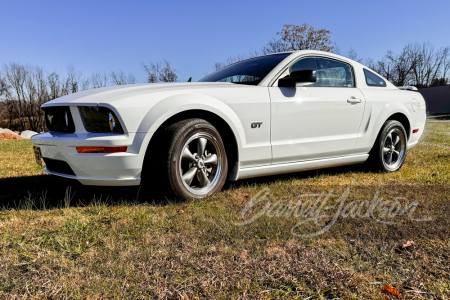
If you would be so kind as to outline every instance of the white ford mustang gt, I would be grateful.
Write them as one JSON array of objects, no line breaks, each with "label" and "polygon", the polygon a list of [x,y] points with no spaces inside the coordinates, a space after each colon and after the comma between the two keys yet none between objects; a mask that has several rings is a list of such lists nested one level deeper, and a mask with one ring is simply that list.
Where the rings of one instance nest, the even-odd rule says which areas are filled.
[{"label": "white ford mustang gt", "polygon": [[369,160],[372,166],[383,172],[398,171],[404,163],[408,149],[417,144],[425,126],[426,110],[424,98],[411,87],[397,88],[375,72],[355,61],[325,52],[304,50],[256,57],[236,63],[205,77],[196,83],[141,84],[109,87],[79,92],[45,103],[43,107],[49,132],[34,136],[32,140],[38,162],[44,159],[46,172],[59,176],[75,179],[86,185],[145,185],[157,189],[167,186],[179,199],[200,198],[219,192],[227,179],[233,181],[245,178],[360,163]]}]

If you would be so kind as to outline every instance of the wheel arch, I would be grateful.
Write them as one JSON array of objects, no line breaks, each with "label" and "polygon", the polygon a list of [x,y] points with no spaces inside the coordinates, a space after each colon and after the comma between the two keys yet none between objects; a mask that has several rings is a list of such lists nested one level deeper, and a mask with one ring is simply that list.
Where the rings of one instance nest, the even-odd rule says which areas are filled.
[{"label": "wheel arch", "polygon": [[179,112],[171,116],[161,124],[157,128],[146,145],[141,145],[146,147],[143,162],[143,174],[151,156],[151,149],[157,146],[159,142],[163,137],[164,133],[164,129],[173,124],[182,120],[195,118],[202,119],[212,124],[218,131],[224,143],[229,168],[228,173],[228,177],[234,178],[231,174],[237,173],[239,159],[239,140],[229,123],[216,113],[202,109],[191,109]]},{"label": "wheel arch", "polygon": [[383,121],[381,123],[378,127],[378,129],[371,144],[371,147],[369,153],[372,153],[375,146],[383,128],[383,126],[387,121],[391,120],[395,120],[401,123],[405,129],[405,130],[407,134],[407,139],[409,139],[411,128],[410,122],[407,116],[403,112],[399,111],[393,113]]},{"label": "wheel arch", "polygon": [[405,129],[405,130],[407,134],[407,139],[409,139],[411,132],[411,124],[408,118],[405,114],[401,112],[398,112],[393,114],[385,121],[394,120],[395,120],[401,123]]},{"label": "wheel arch", "polygon": [[407,133],[407,137],[409,138],[411,131],[411,125],[410,118],[411,116],[406,105],[400,101],[389,101],[378,110],[374,107],[372,108],[371,115],[376,117],[373,123],[373,128],[372,126],[369,140],[369,144],[371,148],[373,147],[385,122],[389,120],[396,120],[400,122],[404,127]]}]

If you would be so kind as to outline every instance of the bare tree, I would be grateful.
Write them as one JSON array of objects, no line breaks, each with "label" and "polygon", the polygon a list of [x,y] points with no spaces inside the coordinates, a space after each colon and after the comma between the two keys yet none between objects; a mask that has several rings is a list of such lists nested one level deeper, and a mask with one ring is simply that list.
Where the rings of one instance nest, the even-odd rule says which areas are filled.
[{"label": "bare tree", "polygon": [[225,63],[221,62],[215,62],[215,63],[213,67],[213,72],[216,72],[222,69],[227,66]]},{"label": "bare tree", "polygon": [[420,56],[420,59],[414,67],[412,71],[412,84],[420,88],[423,87],[428,87],[439,83],[440,80],[444,85],[447,80],[447,73],[450,67],[450,47],[445,47],[435,50],[435,48],[432,44],[426,43],[420,44],[416,43],[415,45],[411,45],[412,50]]},{"label": "bare tree", "polygon": [[359,57],[355,49],[351,48],[348,53],[347,56],[348,58],[358,62],[362,64],[363,58]]},{"label": "bare tree", "polygon": [[8,128],[12,128],[13,122],[13,121],[17,116],[15,112],[16,112],[15,102],[7,99],[0,102],[0,117],[2,117],[2,119],[7,119],[8,121]]},{"label": "bare tree", "polygon": [[450,67],[450,47],[444,47],[436,50],[434,46],[428,43],[413,43],[406,45],[398,55],[390,51],[375,65],[374,69],[390,81],[396,86],[413,85],[419,88],[434,86],[439,85],[444,85],[448,83],[448,74]]},{"label": "bare tree", "polygon": [[9,114],[11,127],[13,117],[17,119],[22,130],[30,129],[36,131],[42,130],[44,125],[43,120],[43,113],[40,108],[41,105],[50,99],[47,87],[47,79],[41,67],[34,67],[27,65],[23,65],[14,62],[4,65],[3,69],[5,74],[6,84],[10,87],[3,96],[3,99]]},{"label": "bare tree", "polygon": [[411,44],[407,44],[402,50],[400,54],[396,54],[389,50],[382,60],[378,62],[376,70],[383,76],[397,86],[403,86],[411,83],[412,79],[412,72],[417,65],[421,60],[421,54],[417,52]]},{"label": "bare tree", "polygon": [[121,70],[117,72],[115,72],[111,70],[110,73],[110,77],[112,84],[117,85],[135,84],[136,83],[136,79],[134,75],[132,74],[130,74],[126,75],[124,71]]},{"label": "bare tree", "polygon": [[47,79],[49,87],[49,95],[51,100],[58,98],[61,96],[62,96],[62,92],[63,88],[62,84],[60,80],[60,75],[54,72],[52,72],[52,73],[48,75]]},{"label": "bare tree", "polygon": [[6,79],[2,77],[2,75],[0,72],[0,97],[4,94],[5,94],[8,88],[8,86],[6,82]]},{"label": "bare tree", "polygon": [[[16,130],[22,130],[30,129],[38,132],[45,130],[44,114],[40,107],[46,102],[66,95],[91,88],[98,88],[107,86],[109,83],[109,78],[106,73],[97,72],[86,78],[82,76],[81,72],[78,72],[73,64],[67,65],[67,76],[62,76],[56,72],[46,73],[41,67],[21,64],[13,62],[4,65],[1,69],[0,80],[0,121],[5,121],[9,120],[9,128],[16,128]],[[176,80],[175,70],[173,70],[167,61],[159,65],[158,80],[165,81],[172,81]],[[136,83],[136,78],[131,74],[126,75],[121,71],[117,73],[112,72],[112,77],[116,79],[116,84],[122,83]]]},{"label": "bare tree", "polygon": [[218,71],[230,65],[243,60],[259,56],[261,55],[261,52],[254,50],[247,53],[240,54],[228,57],[225,61],[220,62],[216,62],[213,67],[214,72]]},{"label": "bare tree", "polygon": [[330,34],[332,33],[331,31],[324,29],[315,30],[314,27],[305,23],[301,26],[290,24],[283,25],[282,31],[277,33],[280,37],[280,39],[275,39],[269,42],[263,47],[262,52],[265,54],[288,51],[303,50],[303,49],[318,50],[332,52],[334,48],[334,44],[331,40]]},{"label": "bare tree", "polygon": [[[274,39],[270,41],[263,47],[262,52],[265,54],[278,53],[280,52],[293,51],[293,49],[291,49],[290,45],[284,42],[283,40],[279,39],[278,40],[274,38]],[[297,49],[300,50],[302,49]]]},{"label": "bare tree", "polygon": [[172,68],[169,61],[164,60],[161,62],[155,62],[157,63],[152,62],[147,65],[143,63],[142,64],[143,69],[147,72],[148,78],[148,83],[167,82],[176,82],[179,76],[176,74],[176,70]]},{"label": "bare tree", "polygon": [[67,66],[67,74],[65,90],[64,92],[67,94],[74,93],[78,92],[80,88],[79,86],[79,82],[80,76],[76,70],[74,65],[72,63]]},{"label": "bare tree", "polygon": [[6,96],[8,101],[12,101],[14,114],[18,117],[19,122],[22,129],[25,130],[26,127],[24,118],[26,105],[25,102],[25,83],[28,72],[26,66],[11,62],[11,63],[4,65],[3,68],[7,82],[10,88]]},{"label": "bare tree", "polygon": [[44,127],[44,115],[42,110],[40,109],[41,105],[50,100],[49,99],[46,77],[42,68],[43,67],[32,67],[30,71],[26,81],[27,97],[28,95],[26,116],[31,130],[36,131],[41,131]]},{"label": "bare tree", "polygon": [[98,72],[91,75],[89,80],[90,84],[90,87],[94,89],[97,88],[106,87],[108,84],[108,79],[106,73],[102,73]]}]

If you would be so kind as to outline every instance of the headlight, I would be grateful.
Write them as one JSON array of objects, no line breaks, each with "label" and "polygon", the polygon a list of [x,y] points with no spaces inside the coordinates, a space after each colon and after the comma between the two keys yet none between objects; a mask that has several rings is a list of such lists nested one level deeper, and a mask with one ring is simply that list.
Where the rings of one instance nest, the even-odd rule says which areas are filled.
[{"label": "headlight", "polygon": [[44,107],[43,109],[45,113],[45,119],[47,127],[49,131],[58,132],[71,133],[75,132],[75,127],[70,110],[70,107],[58,106],[50,107]]},{"label": "headlight", "polygon": [[121,134],[124,133],[123,129],[119,121],[113,111],[108,108],[104,107],[81,106],[83,107],[78,107],[84,127],[85,127],[86,131],[93,133],[117,133]]}]

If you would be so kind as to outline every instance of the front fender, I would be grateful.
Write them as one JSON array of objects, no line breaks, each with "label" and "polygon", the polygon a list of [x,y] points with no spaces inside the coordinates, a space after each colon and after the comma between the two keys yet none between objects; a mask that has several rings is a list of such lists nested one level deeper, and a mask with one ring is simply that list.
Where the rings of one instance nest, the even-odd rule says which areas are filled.
[{"label": "front fender", "polygon": [[215,114],[223,119],[228,124],[235,135],[239,151],[246,142],[243,125],[234,111],[227,105],[223,102],[210,96],[205,95],[179,94],[162,99],[151,108],[144,117],[138,128],[137,132],[145,132],[147,133],[140,142],[141,147],[139,152],[145,154],[151,138],[156,131],[166,120],[179,113],[191,110],[203,110]]}]

